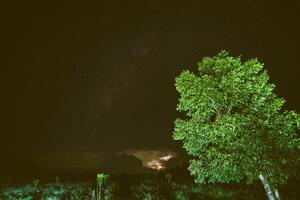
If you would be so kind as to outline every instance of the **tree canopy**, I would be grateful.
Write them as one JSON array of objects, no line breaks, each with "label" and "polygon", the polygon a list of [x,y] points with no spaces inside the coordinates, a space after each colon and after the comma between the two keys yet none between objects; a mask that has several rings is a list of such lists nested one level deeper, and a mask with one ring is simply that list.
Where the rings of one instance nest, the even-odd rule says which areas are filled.
[{"label": "tree canopy", "polygon": [[269,76],[262,63],[255,58],[242,62],[241,57],[230,56],[228,52],[224,50],[212,57],[204,57],[202,61],[198,63],[198,70],[196,74],[185,69],[176,79],[176,89],[180,95],[179,102],[177,106],[178,111],[185,113],[186,117],[176,120],[173,136],[174,140],[181,140],[188,154],[192,156],[189,167],[190,173],[194,176],[197,183],[219,183],[238,182],[245,178],[249,184],[258,179],[259,175],[263,174],[273,186],[284,183],[299,163],[300,140],[297,131],[300,127],[300,116],[295,112],[282,109],[285,101],[274,93],[275,84],[269,82]]}]

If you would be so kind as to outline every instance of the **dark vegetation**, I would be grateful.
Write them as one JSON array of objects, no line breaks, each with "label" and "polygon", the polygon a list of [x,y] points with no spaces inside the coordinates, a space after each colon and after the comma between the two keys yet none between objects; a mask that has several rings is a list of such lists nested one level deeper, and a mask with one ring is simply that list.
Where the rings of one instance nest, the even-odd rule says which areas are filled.
[{"label": "dark vegetation", "polygon": [[[75,200],[84,199],[97,200],[99,199],[114,200],[163,200],[174,199],[178,200],[199,199],[226,199],[230,200],[250,199],[266,199],[264,191],[258,182],[248,186],[244,183],[238,184],[211,184],[205,185],[199,184],[195,184],[185,167],[176,167],[163,172],[138,174],[134,175],[125,174],[105,176],[105,174],[92,175],[92,174],[79,177],[70,176],[52,178],[43,178],[39,179],[33,178],[26,180],[10,180],[6,178],[1,180],[1,187],[0,200],[19,200],[42,199],[66,199]],[[299,181],[295,177],[286,185],[280,188],[282,199],[296,199],[300,195],[296,188]]]}]

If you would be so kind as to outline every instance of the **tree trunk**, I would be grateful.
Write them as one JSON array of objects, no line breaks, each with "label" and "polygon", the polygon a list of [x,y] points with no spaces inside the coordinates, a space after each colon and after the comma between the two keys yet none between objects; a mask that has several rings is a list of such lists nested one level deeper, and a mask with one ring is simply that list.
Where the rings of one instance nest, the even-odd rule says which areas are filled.
[{"label": "tree trunk", "polygon": [[280,197],[278,189],[275,189],[275,196],[277,200],[280,200]]},{"label": "tree trunk", "polygon": [[268,196],[268,199],[271,200],[275,200],[275,198],[270,186],[266,178],[261,174],[260,173],[259,178],[262,184],[263,185],[266,192]]}]

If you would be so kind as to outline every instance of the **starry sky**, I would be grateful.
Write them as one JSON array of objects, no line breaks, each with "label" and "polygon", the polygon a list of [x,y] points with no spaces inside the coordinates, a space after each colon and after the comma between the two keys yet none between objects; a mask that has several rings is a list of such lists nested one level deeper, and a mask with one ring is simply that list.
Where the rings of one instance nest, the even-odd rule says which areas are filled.
[{"label": "starry sky", "polygon": [[300,111],[299,92],[300,50],[300,1],[261,1],[257,0],[247,1],[188,0],[144,1],[68,1],[27,0],[8,3],[0,6],[2,40],[1,44],[2,106],[3,125],[0,134],[1,157],[8,160],[15,159],[27,159],[38,153],[91,151],[104,152],[116,152],[132,148],[159,148],[180,149],[180,144],[172,141],[173,120],[177,117],[176,106],[178,96],[174,87],[174,79],[184,69],[195,70],[197,62],[204,56],[214,56],[219,50],[226,49],[233,55],[242,55],[244,59],[257,57],[264,62],[273,82],[278,85],[276,93],[287,99],[287,108]]}]

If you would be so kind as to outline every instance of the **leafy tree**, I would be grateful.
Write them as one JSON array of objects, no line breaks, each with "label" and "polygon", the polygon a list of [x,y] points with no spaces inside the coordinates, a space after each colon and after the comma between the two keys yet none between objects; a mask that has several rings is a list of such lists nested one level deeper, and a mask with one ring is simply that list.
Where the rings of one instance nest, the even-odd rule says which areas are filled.
[{"label": "leafy tree", "polygon": [[185,119],[176,119],[173,136],[174,140],[181,140],[188,154],[193,156],[188,169],[195,178],[195,183],[219,183],[238,182],[246,178],[248,184],[258,179],[261,180],[270,199],[279,198],[279,193],[275,188],[280,184],[284,184],[299,164],[299,154],[300,140],[297,131],[300,127],[300,115],[292,111],[283,110],[284,99],[277,96],[274,92],[275,85],[269,82],[267,71],[263,69],[263,64],[256,59],[252,59],[242,62],[240,57],[233,57],[223,50],[213,57],[205,57],[198,65],[198,72],[194,73],[187,70],[183,71],[176,79],[176,89],[180,95],[177,110],[186,114]]}]

